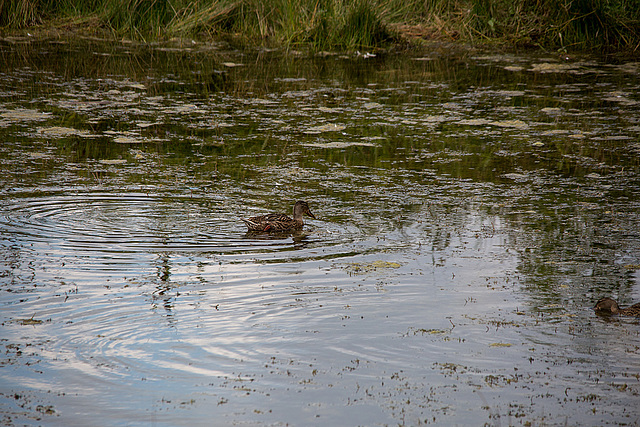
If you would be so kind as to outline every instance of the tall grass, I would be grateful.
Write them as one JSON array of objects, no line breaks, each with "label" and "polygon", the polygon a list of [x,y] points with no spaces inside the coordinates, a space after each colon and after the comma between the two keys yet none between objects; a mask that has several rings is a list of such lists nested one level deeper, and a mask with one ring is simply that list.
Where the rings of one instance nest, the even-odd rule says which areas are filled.
[{"label": "tall grass", "polygon": [[5,27],[20,28],[38,24],[41,23],[43,8],[42,1],[36,0],[22,0],[18,1],[8,0],[0,0],[0,26]]},{"label": "tall grass", "polygon": [[399,40],[400,36],[425,36],[469,42],[492,42],[557,49],[594,49],[611,48],[640,50],[640,0],[634,0],[313,0],[7,0],[0,0],[0,26],[4,31],[59,23],[86,22],[88,17],[101,28],[120,36],[136,39],[158,39],[179,36],[210,37],[229,36],[250,44],[268,44],[291,47],[306,45],[318,49],[352,49],[384,46]]},{"label": "tall grass", "polygon": [[486,37],[503,39],[514,43],[565,48],[571,47],[600,49],[608,47],[637,49],[640,42],[640,3],[636,0],[542,0],[534,1],[481,0],[473,2],[469,22],[470,30]]}]

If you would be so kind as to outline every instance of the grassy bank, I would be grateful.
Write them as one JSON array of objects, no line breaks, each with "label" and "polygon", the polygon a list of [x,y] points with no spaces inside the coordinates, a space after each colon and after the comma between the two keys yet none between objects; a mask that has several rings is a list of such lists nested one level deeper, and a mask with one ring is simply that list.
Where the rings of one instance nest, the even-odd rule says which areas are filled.
[{"label": "grassy bank", "polygon": [[422,39],[460,40],[469,43],[496,43],[520,46],[535,46],[553,50],[640,50],[640,1],[634,0],[399,0],[268,0],[0,0],[0,27],[4,33],[35,27],[66,27],[107,30],[119,37],[142,40],[151,40],[175,37],[219,38],[230,37],[248,44],[260,44],[289,47],[308,46],[315,49],[367,49],[407,41],[418,43]]}]

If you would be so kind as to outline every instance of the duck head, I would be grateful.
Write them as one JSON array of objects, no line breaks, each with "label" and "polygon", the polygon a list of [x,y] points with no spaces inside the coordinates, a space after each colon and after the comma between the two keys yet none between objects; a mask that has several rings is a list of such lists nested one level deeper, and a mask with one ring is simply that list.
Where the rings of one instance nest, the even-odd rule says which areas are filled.
[{"label": "duck head", "polygon": [[606,297],[600,299],[595,305],[594,309],[597,313],[606,314],[617,314],[619,311],[619,307],[616,301],[610,298]]},{"label": "duck head", "polygon": [[293,213],[294,219],[298,220],[299,219],[301,220],[303,215],[305,214],[309,216],[314,219],[316,219],[316,218],[312,213],[306,201],[297,201],[294,206]]}]

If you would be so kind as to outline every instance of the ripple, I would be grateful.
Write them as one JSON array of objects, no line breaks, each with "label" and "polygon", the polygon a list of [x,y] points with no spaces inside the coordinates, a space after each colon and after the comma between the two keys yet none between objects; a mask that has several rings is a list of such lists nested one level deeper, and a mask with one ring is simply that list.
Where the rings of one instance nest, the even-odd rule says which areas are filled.
[{"label": "ripple", "polygon": [[[297,257],[338,256],[351,253],[350,245],[367,237],[356,227],[321,221],[308,224],[304,231],[286,235],[263,235],[247,234],[233,207],[202,197],[176,195],[172,196],[134,192],[118,194],[93,192],[70,194],[52,192],[35,196],[31,193],[5,198],[0,213],[0,229],[8,236],[11,243],[19,243],[25,246],[38,244],[67,253],[86,252],[99,259],[101,253],[108,258],[120,254],[148,252],[190,252],[232,255],[250,254],[265,260],[282,260],[289,257],[291,251],[297,251]],[[274,258],[273,253],[283,254]]]}]

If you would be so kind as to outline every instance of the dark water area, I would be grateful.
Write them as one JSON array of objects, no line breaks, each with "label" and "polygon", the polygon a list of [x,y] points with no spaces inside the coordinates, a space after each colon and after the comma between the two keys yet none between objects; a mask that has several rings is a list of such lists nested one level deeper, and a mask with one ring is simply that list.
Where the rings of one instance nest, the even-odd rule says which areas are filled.
[{"label": "dark water area", "polygon": [[[625,306],[640,300],[640,63],[625,57],[567,57],[526,53],[495,54],[437,46],[398,53],[316,55],[276,51],[236,51],[227,46],[180,43],[142,45],[82,39],[64,41],[0,40],[0,417],[3,425],[630,425],[640,424],[640,320],[632,317],[598,317],[591,308],[600,297],[611,296]],[[290,213],[296,200],[306,200],[317,219],[307,218],[304,230],[281,235],[249,234],[240,218],[274,211]]]}]

